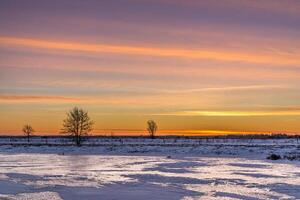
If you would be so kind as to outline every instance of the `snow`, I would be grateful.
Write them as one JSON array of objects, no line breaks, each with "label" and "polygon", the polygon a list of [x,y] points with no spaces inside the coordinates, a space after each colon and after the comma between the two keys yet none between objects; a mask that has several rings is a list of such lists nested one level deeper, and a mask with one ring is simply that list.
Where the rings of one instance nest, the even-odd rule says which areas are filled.
[{"label": "snow", "polygon": [[273,161],[265,159],[269,154],[276,153],[282,156],[292,154],[300,155],[300,145],[293,141],[279,142],[269,141],[265,143],[257,142],[248,143],[244,141],[234,142],[194,145],[182,145],[185,141],[175,145],[162,145],[154,143],[148,145],[131,140],[136,145],[119,145],[110,141],[110,145],[77,147],[73,146],[26,146],[20,145],[16,146],[6,145],[0,146],[0,199],[43,199],[66,200],[93,199],[115,200],[122,199],[138,200],[145,199],[161,200],[222,199],[300,199],[300,161],[296,160],[292,161],[285,159]]}]

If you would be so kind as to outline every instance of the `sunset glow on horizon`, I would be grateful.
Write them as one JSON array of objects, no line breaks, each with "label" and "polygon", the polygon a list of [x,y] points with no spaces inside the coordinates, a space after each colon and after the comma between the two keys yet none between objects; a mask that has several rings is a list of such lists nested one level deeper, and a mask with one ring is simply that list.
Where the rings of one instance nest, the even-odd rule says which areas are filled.
[{"label": "sunset glow on horizon", "polygon": [[152,119],[158,123],[158,135],[210,135],[276,133],[299,134],[300,128],[300,2],[296,0],[281,1],[277,0],[256,1],[244,0],[206,1],[188,0],[184,1],[176,0],[132,0],[112,1],[106,0],[68,1],[60,0],[46,1],[32,0],[26,1],[2,0],[0,7],[0,135],[22,135],[22,125],[30,123],[38,134],[59,134],[66,112],[76,106],[88,111],[90,116],[95,123],[93,135],[146,135],[146,121]]}]

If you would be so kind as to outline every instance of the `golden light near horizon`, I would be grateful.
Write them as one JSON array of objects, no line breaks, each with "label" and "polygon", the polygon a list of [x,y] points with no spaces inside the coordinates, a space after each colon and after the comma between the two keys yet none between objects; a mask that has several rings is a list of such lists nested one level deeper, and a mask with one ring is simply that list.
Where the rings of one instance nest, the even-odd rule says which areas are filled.
[{"label": "golden light near horizon", "polygon": [[299,3],[294,1],[266,1],[258,3],[253,1],[227,1],[223,2],[209,1],[167,1],[163,0],[147,1],[124,1],[122,5],[108,1],[101,1],[89,3],[83,1],[13,2],[4,0],[0,4],[0,135],[21,134],[22,125],[29,123],[37,130],[37,134],[58,134],[66,112],[76,106],[86,109],[96,123],[93,134],[106,134],[135,135],[146,134],[146,121],[153,118],[158,124],[158,134],[208,135],[272,133],[283,133],[296,134],[300,132],[300,58],[300,23]]}]

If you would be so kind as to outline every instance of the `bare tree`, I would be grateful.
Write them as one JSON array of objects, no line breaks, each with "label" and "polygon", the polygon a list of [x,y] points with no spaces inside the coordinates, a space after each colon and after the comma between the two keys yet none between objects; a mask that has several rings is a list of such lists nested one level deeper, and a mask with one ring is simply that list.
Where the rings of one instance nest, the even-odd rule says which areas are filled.
[{"label": "bare tree", "polygon": [[91,130],[92,132],[92,127],[94,123],[90,118],[88,115],[88,112],[80,108],[76,107],[75,107],[67,113],[67,117],[63,122],[63,127],[61,131],[62,133],[66,133],[70,135],[74,140],[77,146],[80,146],[82,140],[82,136],[86,136]]},{"label": "bare tree", "polygon": [[34,130],[31,125],[27,124],[28,125],[24,125],[22,130],[25,135],[26,137],[27,135],[27,141],[29,144],[30,136],[32,136],[32,135],[34,131]]},{"label": "bare tree", "polygon": [[157,124],[154,122],[156,121],[150,120],[147,122],[148,128],[147,129],[149,133],[151,138],[153,139],[157,130]]}]

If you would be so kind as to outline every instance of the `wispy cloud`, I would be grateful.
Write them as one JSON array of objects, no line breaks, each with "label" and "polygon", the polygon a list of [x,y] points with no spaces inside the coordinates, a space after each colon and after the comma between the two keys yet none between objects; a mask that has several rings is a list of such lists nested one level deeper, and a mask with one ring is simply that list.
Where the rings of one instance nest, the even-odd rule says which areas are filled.
[{"label": "wispy cloud", "polygon": [[267,90],[274,89],[285,89],[289,88],[288,86],[284,85],[246,85],[242,86],[233,86],[215,87],[208,87],[192,89],[180,90],[173,90],[163,91],[166,93],[188,93],[205,92],[230,91],[240,91],[259,90],[264,90],[269,89]]},{"label": "wispy cloud", "polygon": [[71,102],[81,102],[82,100],[78,98],[71,97],[57,96],[46,96],[28,95],[0,95],[0,103],[28,103],[33,102],[31,103],[44,102],[42,103],[49,102],[54,103]]},{"label": "wispy cloud", "polygon": [[[149,100],[148,96],[136,96],[134,99],[132,96],[128,95],[124,97],[120,96],[116,99],[116,95],[93,96],[83,96],[79,97],[65,96],[61,96],[39,95],[0,95],[0,104],[3,103],[21,104],[30,103],[55,104],[60,103],[73,104],[96,105],[114,105],[125,106],[123,105],[130,106],[144,106],[163,105],[161,97],[160,99],[151,98]],[[112,114],[109,112],[102,112],[102,114]]]},{"label": "wispy cloud", "polygon": [[8,37],[0,36],[0,45],[13,45],[30,47],[34,48],[51,49],[95,53],[105,53],[120,54],[133,55],[152,56],[173,57],[177,57],[195,59],[206,59],[226,61],[236,61],[256,63],[284,64],[300,65],[299,58],[298,60],[299,55],[293,55],[291,56],[287,55],[277,56],[256,54],[237,52],[229,52],[223,51],[216,49],[193,49],[195,50],[180,48],[172,48],[141,46],[118,45],[102,44],[74,43],[67,42],[61,41],[55,41],[32,39],[24,38]]},{"label": "wispy cloud", "polygon": [[284,110],[283,109],[277,110],[270,110],[258,111],[260,110],[254,111],[183,111],[166,113],[162,113],[154,114],[155,115],[175,116],[194,116],[223,117],[243,117],[262,116],[300,116],[300,111],[299,107],[294,109],[290,109]]},{"label": "wispy cloud", "polygon": [[[300,3],[296,0],[290,1],[272,0],[258,1],[247,1],[231,0],[223,1],[221,2],[217,0],[206,1],[188,0],[190,1],[170,0],[163,0],[163,2],[167,2],[171,4],[176,4],[181,6],[196,7],[200,8],[203,7],[208,8],[206,7],[216,8],[220,7],[224,9],[233,8],[239,9],[246,10],[252,9],[253,11],[257,10],[255,11],[267,12],[276,14],[277,13],[286,14],[294,16],[299,16]],[[292,6],[291,4],[292,1]]]}]

